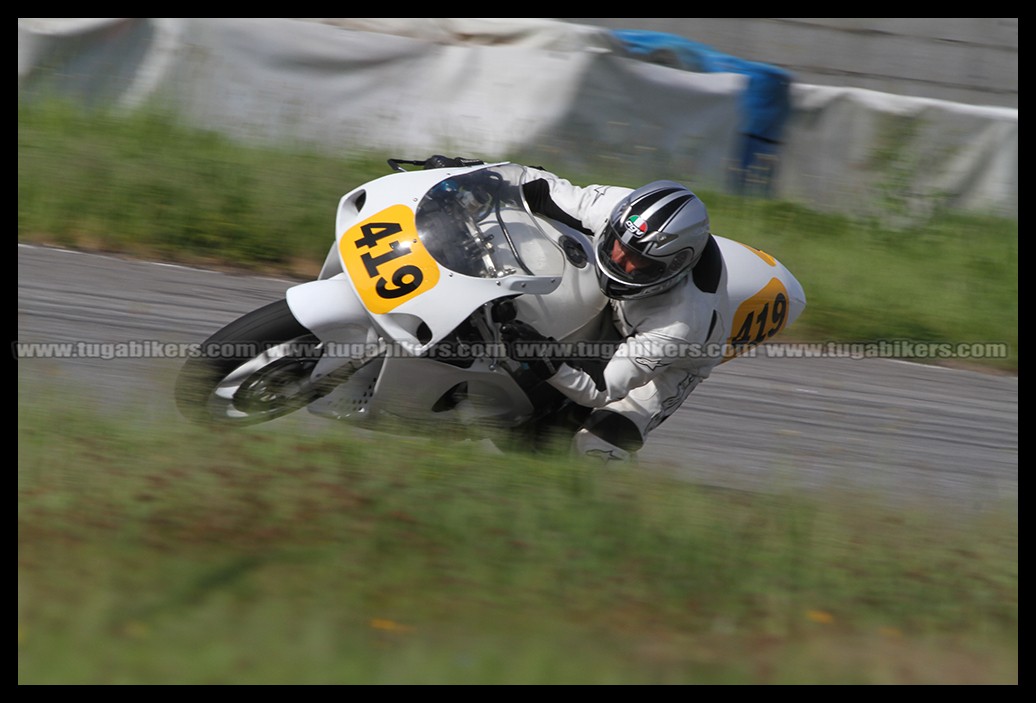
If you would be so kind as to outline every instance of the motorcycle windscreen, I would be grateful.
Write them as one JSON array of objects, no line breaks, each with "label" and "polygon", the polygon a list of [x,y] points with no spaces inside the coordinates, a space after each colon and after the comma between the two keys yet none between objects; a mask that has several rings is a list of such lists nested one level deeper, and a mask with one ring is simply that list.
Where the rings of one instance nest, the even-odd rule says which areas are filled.
[{"label": "motorcycle windscreen", "polygon": [[558,277],[564,272],[565,262],[563,252],[541,229],[525,207],[520,188],[521,166],[507,164],[455,175],[440,182],[428,191],[417,207],[415,214],[418,233],[423,245],[435,260],[446,269],[461,275],[486,279],[498,279],[516,275]]}]

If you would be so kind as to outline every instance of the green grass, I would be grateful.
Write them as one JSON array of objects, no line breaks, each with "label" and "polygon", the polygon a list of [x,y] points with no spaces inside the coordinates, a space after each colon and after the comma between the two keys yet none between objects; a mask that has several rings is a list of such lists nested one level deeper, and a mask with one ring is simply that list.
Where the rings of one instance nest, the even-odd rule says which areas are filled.
[{"label": "green grass", "polygon": [[271,149],[245,148],[215,133],[183,129],[158,114],[146,112],[122,118],[78,111],[59,104],[41,108],[19,107],[19,240],[99,248],[171,260],[225,264],[246,268],[290,267],[297,260],[317,271],[334,237],[334,217],[339,197],[376,170],[370,161]]},{"label": "green grass", "polygon": [[812,339],[847,340],[907,339],[940,342],[1000,341],[1009,343],[1012,356],[999,366],[1017,368],[1018,230],[1016,221],[946,213],[921,226],[905,230],[886,230],[878,223],[812,212],[788,203],[714,197],[711,213],[717,228],[730,222],[735,237],[776,254],[802,280],[809,304],[796,333]]},{"label": "green grass", "polygon": [[[315,275],[333,239],[335,209],[342,193],[388,171],[384,158],[421,156],[410,154],[371,154],[351,149],[321,154],[301,150],[248,147],[218,135],[184,128],[152,111],[119,117],[51,104],[31,107],[19,104],[19,240],[116,251],[168,260]],[[876,222],[817,212],[786,202],[704,193],[715,232],[767,251],[787,265],[803,283],[808,299],[807,310],[785,339],[851,342],[902,339],[923,342],[1001,342],[1008,347],[1007,358],[967,359],[967,363],[988,369],[1018,371],[1018,221],[947,212],[907,229],[893,229]],[[578,183],[603,182],[636,185],[596,174],[568,174],[563,163],[544,164]]]},{"label": "green grass", "polygon": [[19,681],[23,683],[133,684],[146,683],[706,683],[1011,683],[1017,681],[1017,517],[1011,506],[974,515],[946,515],[924,506],[893,509],[867,497],[758,495],[699,488],[629,467],[611,470],[549,458],[492,455],[469,445],[430,447],[405,440],[270,428],[257,432],[212,433],[173,423],[96,413],[37,392],[19,407]]}]

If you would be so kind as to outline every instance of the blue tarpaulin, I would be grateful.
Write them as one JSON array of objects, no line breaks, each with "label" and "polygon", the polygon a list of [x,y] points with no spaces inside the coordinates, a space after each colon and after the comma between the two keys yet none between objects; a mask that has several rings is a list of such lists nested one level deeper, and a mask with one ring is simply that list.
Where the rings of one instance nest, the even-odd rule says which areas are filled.
[{"label": "blue tarpaulin", "polygon": [[734,185],[740,190],[747,188],[767,193],[774,178],[783,129],[790,112],[790,87],[793,75],[783,69],[772,65],[744,59],[720,52],[709,46],[667,33],[638,30],[615,30],[614,34],[631,57],[672,66],[685,70],[704,73],[726,72],[747,75],[748,83],[741,100],[743,114],[741,132],[744,136],[739,154],[732,155],[737,165],[733,176]]}]

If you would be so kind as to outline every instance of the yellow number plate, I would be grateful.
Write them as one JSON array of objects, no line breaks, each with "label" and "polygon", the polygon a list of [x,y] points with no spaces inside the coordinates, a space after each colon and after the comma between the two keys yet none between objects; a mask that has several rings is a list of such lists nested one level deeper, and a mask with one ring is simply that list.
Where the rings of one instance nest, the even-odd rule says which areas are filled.
[{"label": "yellow number plate", "polygon": [[383,314],[429,290],[438,283],[439,267],[418,237],[413,210],[403,205],[394,205],[349,229],[340,239],[339,249],[347,271],[366,307],[373,313]]},{"label": "yellow number plate", "polygon": [[732,336],[728,340],[727,352],[725,361],[772,338],[782,330],[786,323],[789,311],[789,298],[786,286],[777,278],[772,278],[764,287],[740,304],[733,318]]}]

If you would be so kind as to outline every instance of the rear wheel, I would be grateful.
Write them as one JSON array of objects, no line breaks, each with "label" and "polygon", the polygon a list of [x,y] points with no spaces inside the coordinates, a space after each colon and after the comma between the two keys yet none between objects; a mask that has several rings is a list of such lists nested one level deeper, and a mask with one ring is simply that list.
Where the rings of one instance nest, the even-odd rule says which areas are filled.
[{"label": "rear wheel", "polygon": [[312,372],[322,353],[321,342],[295,319],[284,299],[249,313],[221,329],[202,344],[198,355],[186,362],[177,380],[175,394],[177,407],[184,417],[198,424],[244,426],[272,420],[304,407],[328,391],[324,384],[312,381]]}]

